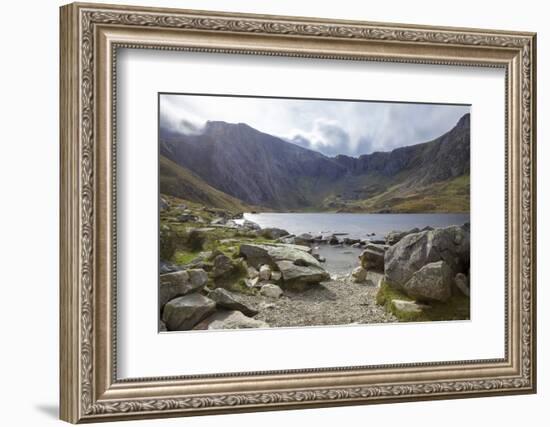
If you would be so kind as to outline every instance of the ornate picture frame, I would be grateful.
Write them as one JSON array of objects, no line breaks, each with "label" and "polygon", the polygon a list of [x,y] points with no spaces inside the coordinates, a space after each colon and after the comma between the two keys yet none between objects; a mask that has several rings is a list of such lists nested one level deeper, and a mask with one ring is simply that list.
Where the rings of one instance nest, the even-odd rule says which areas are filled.
[{"label": "ornate picture frame", "polygon": [[[61,419],[71,423],[347,405],[529,393],[536,392],[536,115],[536,35],[532,33],[361,22],[77,3],[61,7],[60,120],[61,149],[60,290],[60,351]],[[464,65],[504,68],[506,74],[505,103],[506,166],[505,259],[505,358],[499,359],[295,370],[181,377],[141,378],[121,381],[117,378],[116,291],[116,149],[116,53],[119,48],[185,51],[423,64]]]}]

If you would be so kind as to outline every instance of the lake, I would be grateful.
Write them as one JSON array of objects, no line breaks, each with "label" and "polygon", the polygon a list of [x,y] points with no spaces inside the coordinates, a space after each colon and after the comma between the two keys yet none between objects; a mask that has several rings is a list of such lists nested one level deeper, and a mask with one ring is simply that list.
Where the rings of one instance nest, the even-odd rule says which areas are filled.
[{"label": "lake", "polygon": [[470,221],[470,215],[466,213],[401,214],[316,213],[245,213],[244,218],[254,222],[263,228],[272,227],[284,229],[293,234],[310,233],[314,235],[330,235],[334,233],[345,233],[347,237],[362,239],[368,238],[373,239],[383,239],[386,234],[393,230],[405,231],[416,227],[420,229],[429,226],[436,228],[463,224]]},{"label": "lake", "polygon": [[[245,213],[244,218],[256,223],[263,228],[274,227],[283,229],[293,234],[309,233],[313,235],[323,235],[342,234],[342,237],[347,237],[359,239],[383,239],[387,233],[393,230],[409,230],[416,227],[420,229],[429,226],[436,228],[454,225],[461,225],[470,220],[469,214],[366,214],[342,213],[261,213],[257,214]],[[348,274],[358,265],[358,257],[363,250],[345,245],[321,245],[313,249],[327,259],[324,268],[332,275],[337,276]]]}]

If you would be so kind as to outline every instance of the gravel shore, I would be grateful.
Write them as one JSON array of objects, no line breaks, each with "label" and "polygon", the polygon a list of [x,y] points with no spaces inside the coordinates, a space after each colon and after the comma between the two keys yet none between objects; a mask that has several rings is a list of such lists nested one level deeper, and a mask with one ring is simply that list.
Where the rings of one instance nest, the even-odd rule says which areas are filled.
[{"label": "gravel shore", "polygon": [[345,276],[329,282],[324,282],[304,292],[294,292],[286,291],[282,297],[277,300],[260,296],[242,296],[250,305],[258,307],[260,313],[254,318],[266,322],[272,327],[310,326],[326,325],[364,324],[398,322],[397,318],[376,304],[376,295],[378,287],[372,284],[357,284]]}]

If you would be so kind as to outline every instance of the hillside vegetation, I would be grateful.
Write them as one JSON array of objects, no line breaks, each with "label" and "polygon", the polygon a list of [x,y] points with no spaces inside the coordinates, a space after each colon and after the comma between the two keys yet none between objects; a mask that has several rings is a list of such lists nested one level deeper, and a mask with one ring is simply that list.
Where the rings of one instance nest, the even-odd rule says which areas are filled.
[{"label": "hillside vegetation", "polygon": [[160,179],[160,193],[169,195],[189,201],[202,204],[210,207],[224,209],[231,212],[241,212],[253,210],[253,208],[235,198],[216,189],[209,185],[200,178],[188,170],[169,159],[161,155],[159,159]]}]

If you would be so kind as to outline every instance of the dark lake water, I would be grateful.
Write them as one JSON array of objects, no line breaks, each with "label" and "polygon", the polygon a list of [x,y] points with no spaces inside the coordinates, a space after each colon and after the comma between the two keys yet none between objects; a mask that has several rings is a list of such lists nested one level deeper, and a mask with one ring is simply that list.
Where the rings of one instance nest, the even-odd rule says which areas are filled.
[{"label": "dark lake water", "polygon": [[[270,227],[282,228],[293,234],[310,233],[316,235],[329,235],[335,233],[346,233],[348,237],[363,239],[367,238],[374,239],[381,239],[389,232],[393,230],[407,230],[417,227],[421,229],[427,225],[435,228],[453,225],[460,225],[471,220],[469,213],[429,214],[366,214],[344,213],[261,213],[257,214],[245,213],[245,218],[258,224],[263,228]],[[369,235],[375,233],[374,237]]]}]

